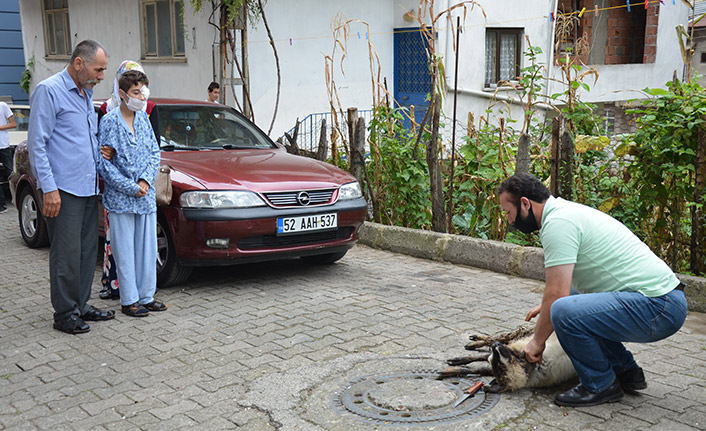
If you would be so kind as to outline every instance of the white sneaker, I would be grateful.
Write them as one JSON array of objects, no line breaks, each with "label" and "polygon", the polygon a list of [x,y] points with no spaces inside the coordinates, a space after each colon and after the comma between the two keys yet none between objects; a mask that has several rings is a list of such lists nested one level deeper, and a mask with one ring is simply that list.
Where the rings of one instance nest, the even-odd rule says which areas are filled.
[{"label": "white sneaker", "polygon": [[4,213],[8,211],[6,207],[2,207],[1,209],[0,207],[0,214]]}]

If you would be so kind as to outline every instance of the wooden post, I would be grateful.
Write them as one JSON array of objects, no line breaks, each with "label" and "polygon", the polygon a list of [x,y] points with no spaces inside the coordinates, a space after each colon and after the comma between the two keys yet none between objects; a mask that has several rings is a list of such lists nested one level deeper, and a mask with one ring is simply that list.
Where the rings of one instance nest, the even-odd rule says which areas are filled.
[{"label": "wooden post", "polygon": [[528,173],[530,165],[530,151],[529,149],[530,137],[527,133],[523,133],[519,138],[517,154],[516,159],[516,167],[515,172],[516,174],[522,172]]},{"label": "wooden post", "polygon": [[706,222],[706,212],[703,206],[705,202],[704,195],[706,192],[706,129],[700,128],[698,134],[697,151],[695,163],[695,170],[694,205],[691,209],[692,221],[692,228],[690,249],[690,270],[696,274],[703,274],[706,270],[706,246],[703,242],[704,230],[704,225]]},{"label": "wooden post", "polygon": [[327,156],[328,146],[327,138],[326,133],[327,132],[326,125],[326,118],[323,118],[321,124],[320,134],[316,157],[318,160],[325,161]]},{"label": "wooden post", "polygon": [[351,155],[350,160],[351,164],[350,169],[351,174],[355,177],[360,184],[362,184],[362,174],[365,161],[364,147],[365,141],[365,121],[363,117],[359,117],[355,123],[355,131],[350,146]]},{"label": "wooden post", "polygon": [[431,124],[432,129],[430,142],[427,146],[426,156],[430,179],[430,186],[432,209],[432,230],[439,232],[446,232],[446,221],[443,194],[442,174],[439,159],[438,135],[440,111],[440,97],[435,95],[432,105],[433,112]]},{"label": "wooden post", "polygon": [[298,118],[297,118],[295,127],[291,136],[288,132],[285,132],[285,136],[289,142],[289,146],[285,144],[285,147],[289,153],[297,155],[301,155],[297,143],[298,130],[300,123]]},{"label": "wooden post", "polygon": [[573,197],[573,175],[575,152],[573,139],[569,131],[565,130],[562,135],[560,142],[559,160],[558,167],[558,196],[571,201]]},{"label": "wooden post", "polygon": [[356,121],[358,117],[357,108],[353,107],[347,109],[347,117],[348,139],[350,151],[352,153],[353,142],[355,138],[356,128]]},{"label": "wooden post", "polygon": [[555,197],[559,197],[558,182],[558,175],[559,145],[560,147],[559,139],[561,124],[561,118],[555,117],[552,122],[551,156],[550,161],[550,193]]}]

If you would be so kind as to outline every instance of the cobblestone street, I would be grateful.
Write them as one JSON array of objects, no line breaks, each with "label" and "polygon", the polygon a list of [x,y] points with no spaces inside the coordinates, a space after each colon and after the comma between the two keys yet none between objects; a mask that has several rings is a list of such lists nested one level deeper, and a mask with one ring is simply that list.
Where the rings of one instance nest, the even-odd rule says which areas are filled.
[{"label": "cobblestone street", "polygon": [[444,359],[463,355],[469,333],[489,334],[518,327],[529,309],[540,301],[543,284],[539,282],[357,246],[333,266],[308,266],[298,260],[242,266],[196,269],[185,284],[158,291],[157,298],[170,306],[168,311],[137,320],[119,313],[119,302],[99,300],[99,269],[97,265],[91,304],[116,310],[116,320],[90,323],[91,332],[76,337],[53,330],[48,277],[48,249],[29,249],[22,243],[14,208],[0,216],[0,429],[85,430],[193,430],[239,429],[248,430],[477,430],[492,429],[521,430],[549,429],[568,430],[706,430],[706,331],[702,315],[692,314],[681,332],[659,343],[629,346],[647,375],[649,387],[639,395],[628,395],[617,403],[582,409],[559,408],[551,402],[558,389],[523,391],[501,395],[496,405],[481,414],[447,423],[397,425],[360,418],[338,406],[336,394],[357,377],[445,368]]}]

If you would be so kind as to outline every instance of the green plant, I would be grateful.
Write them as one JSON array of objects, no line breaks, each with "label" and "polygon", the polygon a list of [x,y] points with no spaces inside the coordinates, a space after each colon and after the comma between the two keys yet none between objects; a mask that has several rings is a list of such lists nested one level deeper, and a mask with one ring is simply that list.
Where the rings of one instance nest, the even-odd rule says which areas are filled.
[{"label": "green plant", "polygon": [[687,83],[676,80],[667,83],[667,89],[644,89],[645,93],[652,97],[644,102],[642,107],[629,111],[638,115],[638,131],[631,140],[624,143],[619,149],[621,153],[631,155],[635,159],[627,168],[639,197],[638,213],[641,230],[648,245],[675,270],[686,270],[689,253],[697,253],[694,249],[688,250],[692,227],[689,223],[689,212],[699,214],[702,205],[695,201],[696,158],[699,131],[706,127],[706,92],[697,82]]},{"label": "green plant", "polygon": [[429,230],[431,223],[429,183],[429,176],[425,160],[420,156],[425,149],[415,148],[416,136],[403,126],[403,114],[400,109],[394,109],[381,104],[374,109],[373,116],[369,124],[371,157],[365,168],[365,185],[373,204],[375,222]]},{"label": "green plant", "polygon": [[20,80],[19,85],[28,96],[32,77],[32,73],[34,69],[35,59],[34,55],[32,55],[25,68],[21,76]]}]

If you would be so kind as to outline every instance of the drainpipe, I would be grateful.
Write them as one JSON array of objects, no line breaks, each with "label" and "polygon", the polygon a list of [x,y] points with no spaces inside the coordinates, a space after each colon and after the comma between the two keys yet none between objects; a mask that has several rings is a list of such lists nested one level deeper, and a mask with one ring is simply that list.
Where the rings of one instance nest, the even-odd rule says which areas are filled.
[{"label": "drainpipe", "polygon": [[[554,21],[550,21],[550,32],[549,49],[548,56],[549,58],[547,66],[547,77],[549,78],[553,77],[554,69],[554,63],[556,30],[556,26]],[[545,87],[545,100],[548,100],[550,93],[551,95],[550,88],[554,82],[547,79]],[[553,12],[555,20],[558,12],[558,0],[554,0]]]},{"label": "drainpipe", "polygon": [[[450,44],[451,46],[451,38],[450,36],[452,29],[450,25],[447,25],[446,38],[446,43],[444,57],[444,62],[448,61],[449,57],[449,53],[451,49]],[[450,9],[452,5],[452,0],[447,0],[446,10]],[[451,82],[450,80],[451,76],[447,74],[445,81],[447,82]],[[445,74],[449,68],[445,66]],[[451,21],[449,18],[448,20],[449,24]]]},{"label": "drainpipe", "polygon": [[[499,94],[478,90],[461,88],[460,88],[460,87],[455,90],[460,94],[463,94],[480,97],[492,100],[497,100],[504,101],[510,104],[521,106],[523,106],[519,99],[514,98],[510,96]],[[546,111],[551,109],[550,105],[543,103],[539,103],[534,106],[545,111]]]}]

